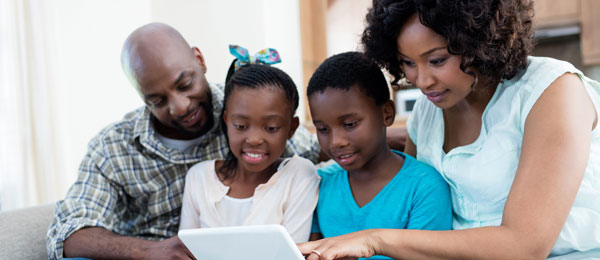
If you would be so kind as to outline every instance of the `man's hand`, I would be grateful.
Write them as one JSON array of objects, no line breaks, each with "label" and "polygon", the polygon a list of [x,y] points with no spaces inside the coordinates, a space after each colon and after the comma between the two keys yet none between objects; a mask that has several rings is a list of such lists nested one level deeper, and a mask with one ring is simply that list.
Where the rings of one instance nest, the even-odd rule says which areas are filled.
[{"label": "man's hand", "polygon": [[78,230],[66,239],[64,243],[64,257],[83,257],[93,259],[187,259],[195,259],[191,253],[185,246],[177,236],[161,241],[150,241],[137,238],[121,236],[99,227],[91,227]]},{"label": "man's hand", "polygon": [[142,259],[195,259],[191,252],[189,251],[178,237],[179,236],[175,236],[168,239],[161,241],[157,242],[153,242],[151,246],[145,250],[146,254]]}]

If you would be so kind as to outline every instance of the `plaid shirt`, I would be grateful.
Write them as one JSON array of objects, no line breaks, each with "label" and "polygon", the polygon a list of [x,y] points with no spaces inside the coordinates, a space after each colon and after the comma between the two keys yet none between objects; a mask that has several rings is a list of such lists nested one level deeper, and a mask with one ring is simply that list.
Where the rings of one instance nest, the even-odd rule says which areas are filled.
[{"label": "plaid shirt", "polygon": [[[151,240],[161,240],[177,234],[180,217],[185,176],[190,167],[201,161],[224,158],[228,150],[224,134],[218,123],[202,137],[201,143],[186,153],[165,147],[156,137],[150,122],[150,111],[143,107],[125,115],[124,119],[105,128],[89,143],[87,152],[80,166],[77,180],[70,188],[64,200],[57,202],[54,219],[48,230],[47,245],[48,258],[54,259],[63,257],[63,241],[76,231],[85,227],[101,227],[124,236],[131,236]],[[315,162],[318,158],[319,148],[316,138],[301,126],[287,145],[284,157],[297,154]],[[214,117],[218,118],[222,108],[223,93],[221,87],[211,86]]]}]

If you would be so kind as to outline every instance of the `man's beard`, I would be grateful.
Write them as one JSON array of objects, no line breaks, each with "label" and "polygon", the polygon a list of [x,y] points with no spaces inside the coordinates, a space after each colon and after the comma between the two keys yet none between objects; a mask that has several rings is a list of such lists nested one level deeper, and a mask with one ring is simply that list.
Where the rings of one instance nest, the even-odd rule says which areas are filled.
[{"label": "man's beard", "polygon": [[177,121],[173,120],[172,123],[173,127],[182,132],[188,135],[201,136],[208,132],[212,127],[213,127],[215,119],[214,121],[213,109],[211,100],[208,100],[210,101],[200,103],[199,106],[203,108],[205,112],[206,120],[206,121],[202,127],[197,131],[190,131],[180,125]]}]

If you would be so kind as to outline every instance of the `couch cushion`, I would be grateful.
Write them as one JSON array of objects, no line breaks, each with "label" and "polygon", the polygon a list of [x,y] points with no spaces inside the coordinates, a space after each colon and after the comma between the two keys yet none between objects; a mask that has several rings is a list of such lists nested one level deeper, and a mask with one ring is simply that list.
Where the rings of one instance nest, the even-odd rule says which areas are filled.
[{"label": "couch cushion", "polygon": [[0,259],[47,259],[47,256],[45,244],[47,231],[53,216],[55,203],[45,205],[15,210],[0,212]]}]

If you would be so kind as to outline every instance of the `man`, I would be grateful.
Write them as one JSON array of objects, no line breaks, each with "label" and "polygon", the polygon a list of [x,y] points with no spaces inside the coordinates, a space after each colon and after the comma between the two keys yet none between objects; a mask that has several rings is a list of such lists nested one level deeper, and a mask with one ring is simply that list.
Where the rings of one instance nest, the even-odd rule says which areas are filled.
[{"label": "man", "polygon": [[[218,117],[221,110],[223,93],[219,87],[209,85],[205,77],[207,67],[199,48],[192,48],[176,30],[164,24],[153,23],[138,28],[127,39],[124,45],[121,59],[124,71],[144,101],[146,105],[126,115],[122,120],[103,129],[89,144],[87,153],[80,166],[78,178],[67,194],[65,199],[57,203],[54,219],[48,231],[47,246],[49,258],[75,257],[119,259],[124,258],[139,259],[194,259],[191,254],[176,236],[178,228],[185,175],[188,169],[197,162],[224,157],[228,149],[224,134],[218,123]],[[315,161],[319,158],[319,148],[315,137],[303,129],[299,129],[287,145],[285,155],[290,156],[294,153]]]}]

